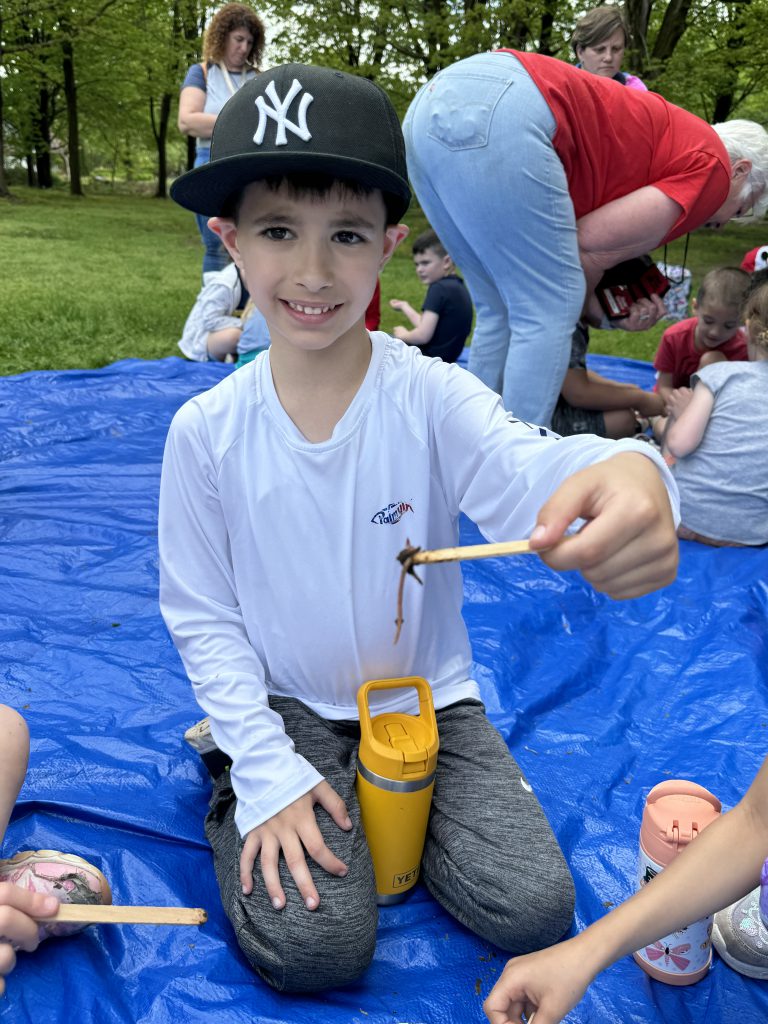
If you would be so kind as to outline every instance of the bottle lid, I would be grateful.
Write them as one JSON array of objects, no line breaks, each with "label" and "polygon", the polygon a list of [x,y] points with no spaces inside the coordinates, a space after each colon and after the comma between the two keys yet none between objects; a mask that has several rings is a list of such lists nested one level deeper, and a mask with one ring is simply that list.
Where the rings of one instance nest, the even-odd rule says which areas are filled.
[{"label": "bottle lid", "polygon": [[[426,681],[420,677],[409,677],[404,679],[377,680],[366,683],[358,693],[361,733],[359,759],[368,771],[387,779],[401,781],[417,780],[435,772],[439,742],[431,690]],[[379,714],[371,718],[368,703],[368,695],[371,690],[402,688],[415,687],[419,696],[419,716],[396,712]]]},{"label": "bottle lid", "polygon": [[667,780],[653,788],[648,795],[643,814],[640,837],[641,846],[656,863],[664,866],[721,814],[721,803],[713,794],[698,784],[685,780]]}]

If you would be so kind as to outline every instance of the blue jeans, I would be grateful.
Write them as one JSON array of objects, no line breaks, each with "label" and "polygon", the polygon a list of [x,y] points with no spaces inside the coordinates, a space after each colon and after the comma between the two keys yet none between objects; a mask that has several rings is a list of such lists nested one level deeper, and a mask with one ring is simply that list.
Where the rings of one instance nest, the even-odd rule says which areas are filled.
[{"label": "blue jeans", "polygon": [[[211,231],[207,225],[208,217],[200,214],[195,214],[197,224],[200,232],[204,247],[203,265],[202,270],[204,284],[206,274],[224,269],[230,263],[230,258],[218,235]],[[199,147],[196,153],[194,167],[202,166],[210,161],[210,147]]]},{"label": "blue jeans", "polygon": [[564,169],[552,143],[556,122],[547,104],[520,62],[511,55],[486,53],[467,58],[443,70],[415,96],[404,121],[409,175],[426,216],[464,276],[476,307],[476,325],[469,354],[469,369],[503,397],[505,407],[524,420],[548,426],[568,366],[571,337],[583,305],[586,284],[579,259],[575,216]]}]

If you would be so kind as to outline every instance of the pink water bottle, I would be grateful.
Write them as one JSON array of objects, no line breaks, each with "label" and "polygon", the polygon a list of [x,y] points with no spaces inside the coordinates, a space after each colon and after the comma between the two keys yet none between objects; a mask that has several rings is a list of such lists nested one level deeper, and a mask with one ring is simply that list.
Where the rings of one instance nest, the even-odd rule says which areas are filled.
[{"label": "pink water bottle", "polygon": [[[647,798],[640,831],[640,853],[638,865],[638,888],[646,884],[667,865],[721,813],[721,803],[714,795],[700,785],[684,780],[668,780],[652,788]],[[675,985],[693,984],[706,975],[711,961],[711,941],[712,919],[710,915],[654,942],[634,953],[634,959],[652,978]]]}]

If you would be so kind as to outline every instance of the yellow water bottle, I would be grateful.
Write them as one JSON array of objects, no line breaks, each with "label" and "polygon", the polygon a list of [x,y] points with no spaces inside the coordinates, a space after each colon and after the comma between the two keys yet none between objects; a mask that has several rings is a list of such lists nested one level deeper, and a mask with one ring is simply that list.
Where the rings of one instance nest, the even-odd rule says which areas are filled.
[{"label": "yellow water bottle", "polygon": [[[371,853],[375,873],[378,904],[389,904],[401,901],[418,879],[432,796],[439,741],[431,690],[426,680],[419,677],[367,681],[359,690],[357,697],[361,735],[359,748],[356,786],[363,826]],[[371,718],[368,700],[371,691],[408,688],[416,688],[419,701],[419,716],[402,713],[382,713]]]}]

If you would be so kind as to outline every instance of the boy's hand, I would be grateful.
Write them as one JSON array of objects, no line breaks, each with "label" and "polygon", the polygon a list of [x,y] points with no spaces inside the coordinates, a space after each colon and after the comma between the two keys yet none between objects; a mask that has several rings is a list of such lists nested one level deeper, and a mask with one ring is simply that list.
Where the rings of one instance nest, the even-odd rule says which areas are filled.
[{"label": "boy's hand", "polygon": [[569,941],[510,961],[482,1006],[491,1024],[520,1024],[524,1012],[529,1022],[535,1011],[535,1024],[557,1024],[582,998],[592,977],[580,961],[578,952],[572,949]]},{"label": "boy's hand", "polygon": [[39,943],[39,927],[35,918],[51,917],[56,914],[60,902],[54,897],[22,889],[11,883],[3,882],[0,885],[0,996],[5,990],[4,977],[12,971],[16,963],[16,949],[22,949],[28,952],[34,951]]},{"label": "boy's hand", "polygon": [[[541,551],[541,560],[557,571],[578,570],[598,590],[618,600],[637,597],[669,584],[676,577],[679,549],[668,495],[657,466],[645,455],[624,452],[574,474],[564,482],[540,510],[535,528],[530,538],[532,549]],[[566,528],[580,516],[588,521],[576,535],[564,537]]]},{"label": "boy's hand", "polygon": [[390,299],[389,304],[394,310],[402,311],[407,304],[405,301],[396,299]]},{"label": "boy's hand", "polygon": [[319,904],[319,896],[306,862],[305,853],[329,873],[344,877],[347,873],[347,866],[328,849],[316,821],[314,805],[319,802],[339,827],[346,830],[353,828],[345,803],[329,784],[324,781],[247,834],[240,859],[240,878],[243,894],[250,894],[253,888],[253,874],[255,859],[260,854],[261,870],[267,891],[273,906],[279,910],[285,906],[286,898],[280,881],[278,865],[281,851],[308,910],[315,910]]}]

